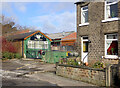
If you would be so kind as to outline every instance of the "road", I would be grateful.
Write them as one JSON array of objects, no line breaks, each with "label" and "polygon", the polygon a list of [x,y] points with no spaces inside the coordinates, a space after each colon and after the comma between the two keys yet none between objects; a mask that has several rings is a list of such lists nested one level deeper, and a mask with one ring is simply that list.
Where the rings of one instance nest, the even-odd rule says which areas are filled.
[{"label": "road", "polygon": [[32,61],[34,60],[28,61],[24,61],[24,63],[20,62],[22,61],[16,60],[6,60],[8,61],[3,61],[2,64],[2,86],[57,86],[56,84],[52,84],[46,81],[44,81],[36,79],[31,79],[31,78],[24,75],[28,74],[31,74],[31,76],[33,72],[34,73],[36,71],[41,71],[41,69],[39,69],[36,67],[35,66],[36,62],[40,62],[38,61]]},{"label": "road", "polygon": [[54,87],[60,88],[64,86],[91,86],[93,87],[94,85],[78,81],[77,81],[67,78],[62,77],[55,75],[55,64],[50,64],[42,62],[39,60],[18,60],[15,59],[11,60],[7,60],[2,62],[2,86],[22,86],[24,87],[22,88],[26,88],[23,86],[34,86],[32,87],[35,88],[35,86],[48,87],[48,86],[50,87],[51,85],[51,88]]}]

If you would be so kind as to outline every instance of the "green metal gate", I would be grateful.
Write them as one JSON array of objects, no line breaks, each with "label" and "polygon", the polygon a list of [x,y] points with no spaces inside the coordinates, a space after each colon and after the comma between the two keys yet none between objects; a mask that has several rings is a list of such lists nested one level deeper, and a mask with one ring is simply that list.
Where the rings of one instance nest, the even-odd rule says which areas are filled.
[{"label": "green metal gate", "polygon": [[50,63],[54,63],[59,62],[59,59],[62,58],[66,58],[67,56],[66,55],[66,51],[46,51],[45,56],[43,59],[47,62]]},{"label": "green metal gate", "polygon": [[42,58],[42,56],[40,54],[39,52],[38,54],[39,50],[32,50],[28,49],[26,52],[26,57],[29,58]]}]

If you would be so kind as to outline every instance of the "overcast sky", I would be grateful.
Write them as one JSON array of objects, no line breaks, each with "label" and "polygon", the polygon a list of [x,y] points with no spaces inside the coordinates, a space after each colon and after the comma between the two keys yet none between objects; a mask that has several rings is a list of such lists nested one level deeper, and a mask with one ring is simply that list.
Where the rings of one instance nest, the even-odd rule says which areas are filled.
[{"label": "overcast sky", "polygon": [[20,25],[29,27],[32,26],[36,29],[34,30],[39,30],[45,33],[53,33],[67,31],[76,31],[76,7],[74,3],[75,2],[49,2],[45,1],[47,2],[2,2],[2,14],[6,16],[6,17],[10,17],[14,18],[17,24],[21,24]]}]

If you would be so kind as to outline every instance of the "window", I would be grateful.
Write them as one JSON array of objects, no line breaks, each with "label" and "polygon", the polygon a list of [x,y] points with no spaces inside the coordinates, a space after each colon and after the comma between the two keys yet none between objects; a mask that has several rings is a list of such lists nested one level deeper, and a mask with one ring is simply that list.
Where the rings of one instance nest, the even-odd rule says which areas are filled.
[{"label": "window", "polygon": [[88,41],[83,41],[83,52],[88,52]]},{"label": "window", "polygon": [[88,23],[88,6],[84,6],[86,7],[82,7],[81,10],[81,24],[86,23]]},{"label": "window", "polygon": [[42,47],[40,47],[39,42],[40,41],[36,41],[34,42],[35,44],[35,49],[42,49]]},{"label": "window", "polygon": [[118,4],[116,0],[111,1],[113,0],[109,1],[105,1],[105,19],[114,18],[118,17]]},{"label": "window", "polygon": [[113,57],[116,57],[118,54],[118,35],[116,34],[108,34],[106,35],[105,36],[105,56],[107,57],[111,57],[109,58]]},{"label": "window", "polygon": [[48,49],[48,41],[33,41],[29,40],[28,43],[28,48],[37,49]]},{"label": "window", "polygon": [[28,41],[28,48],[34,48],[34,41]]}]

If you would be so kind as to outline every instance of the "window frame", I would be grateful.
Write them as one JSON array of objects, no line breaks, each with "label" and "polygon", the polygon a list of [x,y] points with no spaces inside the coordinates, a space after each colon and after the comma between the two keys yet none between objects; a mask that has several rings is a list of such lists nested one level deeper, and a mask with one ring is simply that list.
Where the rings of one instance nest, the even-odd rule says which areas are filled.
[{"label": "window frame", "polygon": [[[107,55],[107,43],[106,42],[109,41],[118,41],[118,34],[117,33],[112,33],[114,34],[105,34],[105,54],[105,58],[112,58],[110,59],[115,58],[115,59],[118,58],[118,55]],[[117,39],[107,39],[107,35],[116,35],[117,34]]]},{"label": "window frame", "polygon": [[107,4],[108,1],[106,0],[105,3],[105,12],[104,16],[105,14],[104,18],[105,20],[110,19],[117,20],[115,19],[119,17],[109,18],[107,16],[107,6],[110,5],[108,6],[115,4],[119,2],[115,1],[111,3],[109,3]]},{"label": "window frame", "polygon": [[28,40],[28,44],[27,42],[28,48],[33,49],[34,49],[33,45],[34,47],[34,41]]},{"label": "window frame", "polygon": [[89,6],[88,5],[86,6],[81,7],[81,24],[88,24],[88,22],[83,22],[83,19],[85,19],[85,17],[83,17],[83,12],[88,11],[88,9],[84,10],[82,9]]},{"label": "window frame", "polygon": [[28,40],[27,46],[28,44],[28,49],[48,49],[49,48],[48,43],[48,41],[38,41],[32,40]]}]

